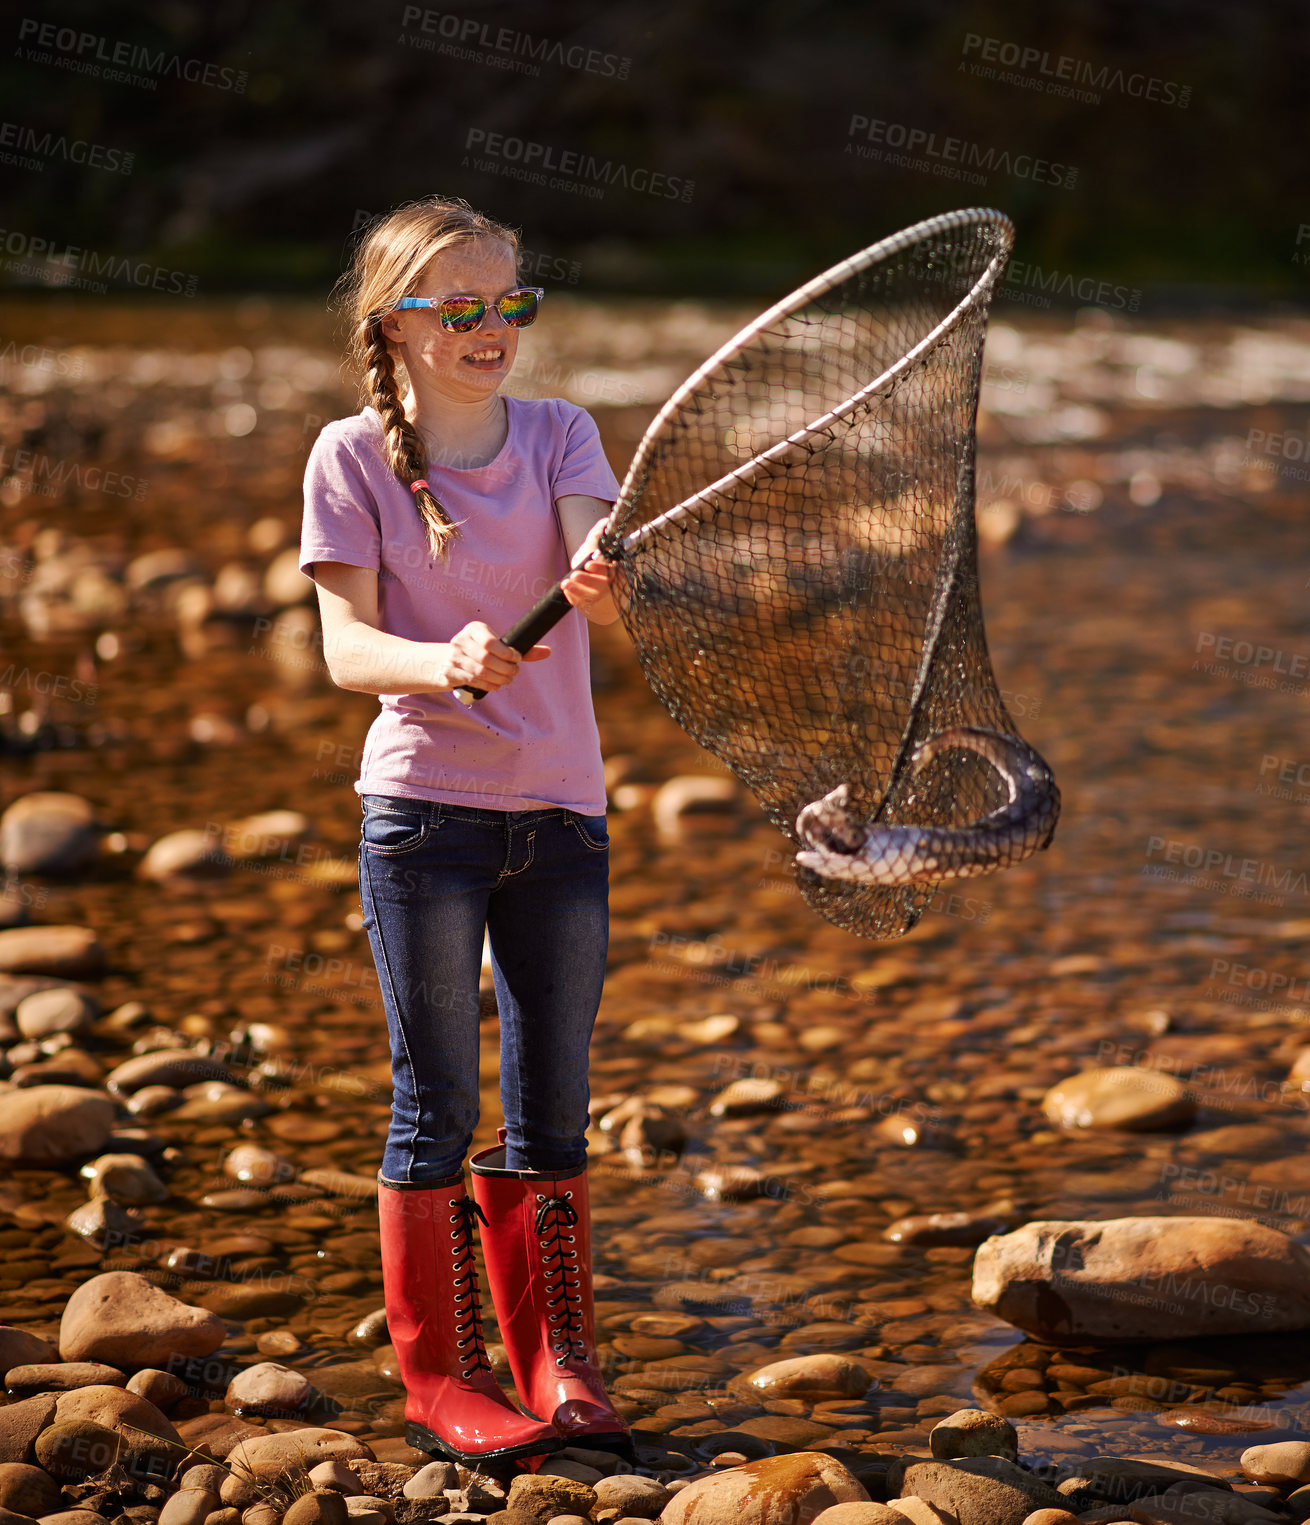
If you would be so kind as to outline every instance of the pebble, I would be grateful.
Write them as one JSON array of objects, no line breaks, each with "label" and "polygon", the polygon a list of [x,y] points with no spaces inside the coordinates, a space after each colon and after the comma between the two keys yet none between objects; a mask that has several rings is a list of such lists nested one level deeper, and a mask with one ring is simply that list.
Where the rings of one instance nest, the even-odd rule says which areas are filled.
[{"label": "pebble", "polygon": [[360,1441],[339,1431],[313,1427],[300,1427],[287,1432],[255,1436],[241,1440],[227,1455],[228,1464],[258,1481],[276,1477],[285,1467],[301,1462],[308,1468],[335,1457],[348,1461],[352,1458],[372,1459],[372,1451]]},{"label": "pebble", "polygon": [[[319,1463],[309,1470],[308,1477],[317,1490],[330,1489],[345,1495],[364,1493],[357,1474],[339,1457]],[[453,1465],[449,1470],[453,1485],[454,1472]],[[407,1496],[420,1497],[416,1494]]]},{"label": "pebble", "polygon": [[221,834],[193,828],[183,828],[166,834],[153,842],[135,869],[140,878],[157,882],[165,882],[177,878],[212,878],[224,876],[229,872],[231,865],[223,850]]},{"label": "pebble", "polygon": [[589,1516],[596,1503],[596,1494],[590,1486],[564,1477],[518,1474],[512,1478],[505,1507],[512,1513],[529,1517],[543,1525],[557,1514],[578,1513]]},{"label": "pebble", "polygon": [[[332,1495],[340,1500],[344,1505],[347,1517],[361,1525],[391,1525],[395,1518],[394,1506],[388,1500],[366,1495]],[[445,1518],[455,1517],[461,1512],[452,1510]]]},{"label": "pebble", "polygon": [[229,1068],[219,1060],[191,1050],[166,1049],[141,1054],[115,1067],[106,1078],[106,1088],[113,1097],[127,1097],[150,1086],[164,1086],[179,1090],[196,1082],[218,1080],[232,1084],[235,1078]]},{"label": "pebble", "polygon": [[92,863],[99,854],[100,830],[94,806],[82,796],[68,792],[38,790],[18,797],[0,816],[0,865],[12,875],[72,873]]},{"label": "pebble", "polygon": [[52,1420],[55,1414],[56,1398],[54,1394],[42,1394],[29,1399],[16,1401],[0,1407],[0,1462],[17,1462],[30,1463],[34,1461],[34,1444],[38,1436]]},{"label": "pebble", "polygon": [[108,1197],[95,1197],[72,1212],[64,1220],[65,1227],[72,1233],[99,1248],[128,1243],[141,1230],[141,1219]]},{"label": "pebble", "polygon": [[152,1085],[141,1088],[126,1101],[126,1109],[135,1116],[145,1118],[158,1116],[176,1109],[183,1104],[183,1096],[181,1091],[173,1087],[158,1085]]},{"label": "pebble", "polygon": [[68,1085],[40,1085],[7,1094],[0,1115],[0,1159],[12,1165],[54,1167],[98,1151],[109,1138],[114,1122],[114,1102],[99,1093]]},{"label": "pebble", "polygon": [[716,1117],[732,1117],[743,1116],[762,1111],[776,1110],[786,1090],[781,1081],[769,1078],[746,1077],[732,1082],[716,1095],[709,1105],[710,1115]]},{"label": "pebble", "polygon": [[166,1369],[171,1358],[179,1356],[205,1357],[217,1349],[227,1335],[223,1320],[213,1312],[183,1303],[135,1272],[105,1272],[80,1285],[66,1304],[60,1325],[59,1350],[63,1361],[100,1360],[132,1371],[146,1366]]},{"label": "pebble", "polygon": [[389,1343],[385,1308],[378,1308],[369,1313],[354,1326],[348,1336],[350,1343],[365,1347],[373,1347]]},{"label": "pebble", "polygon": [[820,1353],[774,1362],[756,1369],[742,1379],[741,1387],[768,1398],[800,1398],[817,1399],[864,1396],[872,1384],[872,1377],[867,1369],[852,1361],[833,1353]]},{"label": "pebble", "polygon": [[87,1419],[54,1423],[40,1432],[35,1441],[35,1459],[38,1465],[59,1482],[78,1482],[91,1475],[105,1471],[115,1463],[126,1448],[124,1437],[107,1426]]},{"label": "pebble", "polygon": [[896,1464],[889,1474],[888,1485],[898,1493],[916,1496],[954,1515],[961,1525],[1022,1525],[1022,1521],[1037,1508],[1065,1509],[1066,1501],[1056,1490],[1027,1471],[999,1456],[987,1455],[955,1461],[910,1461],[908,1465]]},{"label": "pebble", "polygon": [[[1043,1220],[985,1241],[974,1258],[973,1302],[1040,1339],[1127,1340],[1185,1339],[1200,1335],[1272,1332],[1310,1327],[1310,1253],[1281,1232],[1253,1220],[1218,1217],[1160,1217],[1142,1216],[1086,1222]],[[1163,1284],[1172,1289],[1155,1297],[1141,1289]],[[1184,1296],[1173,1283],[1196,1290]]]},{"label": "pebble", "polygon": [[38,1041],[56,1034],[83,1034],[91,1028],[100,1014],[99,1003],[89,994],[73,986],[58,986],[33,993],[20,1001],[14,1012],[14,1019],[20,1033],[26,1038]]},{"label": "pebble", "polygon": [[55,1347],[47,1340],[11,1325],[0,1325],[0,1373],[7,1373],[12,1367],[48,1363],[57,1359]]},{"label": "pebble", "polygon": [[5,1386],[11,1396],[22,1398],[41,1392],[62,1392],[95,1385],[126,1386],[126,1379],[121,1371],[106,1364],[90,1362],[55,1362],[56,1363],[20,1365],[9,1369],[5,1376]]},{"label": "pebble", "polygon": [[1004,1233],[1011,1221],[983,1213],[957,1212],[940,1212],[899,1218],[882,1233],[887,1242],[925,1247],[944,1246],[972,1246],[995,1234]]},{"label": "pebble", "polygon": [[851,1502],[869,1503],[869,1493],[844,1464],[820,1452],[800,1450],[791,1454],[765,1457],[697,1479],[677,1491],[660,1516],[662,1525],[761,1525],[774,1525],[777,1521],[805,1520],[834,1505]]},{"label": "pebble", "polygon": [[1118,1066],[1084,1071],[1050,1088],[1043,1101],[1043,1111],[1052,1122],[1065,1129],[1114,1129],[1126,1131],[1157,1131],[1183,1128],[1196,1114],[1196,1101],[1187,1087],[1173,1076],[1154,1069]]},{"label": "pebble", "polygon": [[344,1525],[349,1516],[347,1501],[341,1492],[320,1488],[317,1491],[299,1496],[287,1509],[283,1517],[283,1525]]},{"label": "pebble", "polygon": [[204,1525],[205,1518],[220,1506],[220,1499],[217,1492],[206,1488],[184,1487],[171,1495],[165,1502],[159,1517],[158,1525]]},{"label": "pebble", "polygon": [[22,1463],[2,1463],[0,1467],[0,1508],[31,1517],[39,1518],[56,1510],[61,1500],[59,1484],[42,1468]]},{"label": "pebble", "polygon": [[656,792],[651,801],[652,817],[659,835],[667,841],[678,841],[689,816],[710,814],[720,816],[736,813],[742,789],[734,778],[714,775],[677,775],[667,780]]},{"label": "pebble", "polygon": [[1248,1448],[1241,1454],[1240,1465],[1247,1476],[1260,1483],[1270,1483],[1281,1487],[1296,1483],[1310,1483],[1310,1441],[1283,1441]]},{"label": "pebble", "polygon": [[223,1164],[223,1172],[234,1180],[262,1185],[266,1185],[294,1179],[297,1168],[294,1163],[271,1151],[253,1144],[240,1144],[225,1157]]},{"label": "pebble", "polygon": [[814,1516],[812,1525],[903,1525],[907,1517],[891,1505],[868,1501],[849,1501],[830,1506]]},{"label": "pebble", "polygon": [[403,1487],[404,1498],[415,1500],[433,1499],[444,1496],[445,1489],[455,1489],[458,1480],[454,1464],[447,1461],[435,1460],[419,1468]]},{"label": "pebble", "polygon": [[302,1413],[315,1398],[315,1389],[303,1375],[277,1363],[265,1361],[246,1368],[229,1382],[224,1401],[229,1410],[240,1417],[259,1415],[290,1418]]},{"label": "pebble", "polygon": [[43,925],[0,930],[0,972],[74,978],[98,978],[106,967],[106,954],[95,932],[89,928],[72,925]]},{"label": "pebble", "polygon": [[1018,1457],[1018,1438],[1014,1427],[1007,1419],[980,1409],[965,1408],[941,1419],[929,1433],[930,1448],[935,1459],[950,1459],[984,1455],[996,1455],[1015,1461]]},{"label": "pebble", "polygon": [[116,1153],[103,1155],[83,1166],[79,1174],[89,1183],[93,1195],[108,1197],[122,1204],[137,1206],[166,1201],[172,1193],[145,1159],[136,1154]]},{"label": "pebble", "polygon": [[672,1496],[664,1485],[653,1479],[633,1474],[603,1477],[593,1484],[598,1509],[619,1509],[623,1517],[653,1519],[657,1518]]}]

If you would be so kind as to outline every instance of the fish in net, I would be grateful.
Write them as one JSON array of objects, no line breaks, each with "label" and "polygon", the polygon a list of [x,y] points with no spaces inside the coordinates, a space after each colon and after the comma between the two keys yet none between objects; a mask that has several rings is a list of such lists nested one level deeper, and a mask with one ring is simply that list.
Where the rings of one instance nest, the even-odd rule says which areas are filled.
[{"label": "fish in net", "polygon": [[[1001,212],[974,208],[930,219],[878,243],[816,277],[751,323],[705,362],[665,403],[638,446],[600,545],[614,565],[613,593],[645,678],[674,720],[751,788],[769,819],[795,843],[798,886],[810,906],[839,926],[871,939],[900,936],[916,924],[939,883],[1004,869],[1050,844],[1060,797],[1049,767],[1019,734],[997,688],[986,645],[978,586],[974,492],[975,426],[987,309],[1013,243],[1013,226]],[[524,651],[570,606],[557,590],[503,639]]]}]

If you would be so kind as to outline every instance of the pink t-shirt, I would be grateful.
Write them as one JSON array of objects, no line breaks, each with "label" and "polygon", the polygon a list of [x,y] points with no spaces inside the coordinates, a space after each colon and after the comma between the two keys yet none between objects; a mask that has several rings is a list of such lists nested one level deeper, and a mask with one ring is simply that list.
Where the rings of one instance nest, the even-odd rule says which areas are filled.
[{"label": "pink t-shirt", "polygon": [[[415,641],[446,641],[473,619],[503,633],[569,572],[569,559],[553,500],[568,494],[585,494],[613,503],[620,488],[604,454],[595,423],[585,410],[561,399],[527,400],[506,396],[508,438],[494,461],[475,469],[430,465],[426,478],[460,530],[445,563],[433,556],[413,495],[386,462],[381,419],[374,408],[327,424],[307,460],[299,567],[312,577],[314,562],[331,561],[378,569],[379,629]],[[499,810],[523,810],[551,804],[594,816],[606,810],[600,744],[591,701],[587,621],[573,610],[544,639],[552,654],[540,662],[524,663],[511,683],[466,709],[448,692],[379,695],[381,708],[367,735],[356,793],[391,794]]]}]

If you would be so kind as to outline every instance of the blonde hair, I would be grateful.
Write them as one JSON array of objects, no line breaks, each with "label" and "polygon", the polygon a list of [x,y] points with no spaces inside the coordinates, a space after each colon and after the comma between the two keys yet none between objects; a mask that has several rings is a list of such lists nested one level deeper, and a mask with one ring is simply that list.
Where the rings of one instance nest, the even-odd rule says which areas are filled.
[{"label": "blonde hair", "polygon": [[464,199],[436,195],[400,207],[374,221],[362,237],[336,289],[338,304],[349,320],[349,353],[362,373],[361,398],[377,410],[383,422],[387,460],[399,479],[411,488],[433,553],[444,558],[459,531],[432,489],[423,482],[427,464],[424,443],[414,424],[405,417],[396,376],[396,356],[381,330],[381,319],[403,296],[416,294],[413,289],[426,266],[441,251],[482,238],[498,239],[509,246],[517,263],[520,250],[518,232],[474,210]]}]

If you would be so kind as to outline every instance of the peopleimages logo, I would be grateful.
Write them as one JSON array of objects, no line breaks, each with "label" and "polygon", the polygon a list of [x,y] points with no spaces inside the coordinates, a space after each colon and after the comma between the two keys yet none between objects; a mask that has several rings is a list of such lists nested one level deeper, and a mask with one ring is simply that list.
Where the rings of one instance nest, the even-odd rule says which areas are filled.
[{"label": "peopleimages logo", "polygon": [[932,174],[977,186],[985,185],[991,172],[999,172],[1015,178],[1065,189],[1075,189],[1079,173],[1078,168],[1030,154],[978,143],[917,126],[857,114],[850,116],[846,154]]},{"label": "peopleimages logo", "polygon": [[1037,47],[969,33],[964,38],[959,69],[972,75],[1091,104],[1100,104],[1101,90],[1186,109],[1190,102],[1191,87],[1161,78],[1066,55],[1056,55]]},{"label": "peopleimages logo", "polygon": [[[569,191],[595,199],[601,199],[612,185],[661,198],[691,202],[696,182],[639,166],[634,167],[612,160],[599,160],[591,154],[477,128],[468,129],[464,145],[466,152],[462,167],[498,174],[544,187]],[[472,159],[474,150],[485,157]]]},{"label": "peopleimages logo", "polygon": [[154,49],[124,40],[111,40],[104,36],[51,22],[25,17],[19,21],[18,38],[21,45],[14,55],[23,61],[45,63],[112,82],[128,83],[156,90],[159,78],[173,78],[239,93],[246,91],[248,72],[174,54],[165,48]]}]

